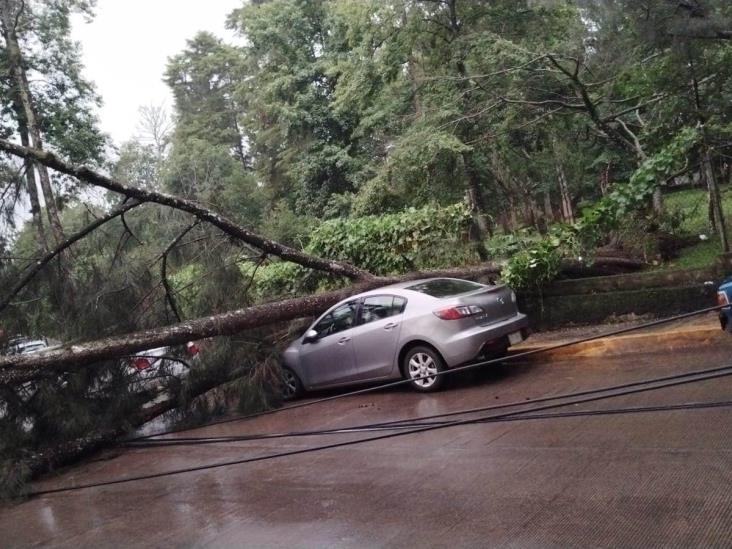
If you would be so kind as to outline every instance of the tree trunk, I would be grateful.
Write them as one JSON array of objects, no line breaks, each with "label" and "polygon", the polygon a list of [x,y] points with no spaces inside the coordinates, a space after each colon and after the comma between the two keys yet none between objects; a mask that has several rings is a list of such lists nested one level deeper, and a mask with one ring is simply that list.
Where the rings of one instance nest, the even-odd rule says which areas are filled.
[{"label": "tree trunk", "polygon": [[722,209],[721,198],[712,163],[708,138],[705,125],[707,118],[704,112],[699,86],[696,74],[695,64],[691,49],[687,42],[686,51],[691,79],[691,88],[693,99],[693,104],[696,114],[701,137],[702,163],[702,172],[706,181],[709,197],[710,216],[713,226],[720,238],[723,253],[729,252],[729,247],[724,216]]},{"label": "tree trunk", "polygon": [[566,176],[562,163],[557,159],[555,159],[555,168],[559,185],[562,217],[566,223],[574,223],[574,213],[570,194]]},{"label": "tree trunk", "polygon": [[16,384],[63,371],[73,370],[109,359],[121,357],[156,347],[185,344],[189,341],[224,335],[233,335],[249,329],[318,314],[339,301],[356,293],[402,281],[434,277],[469,278],[500,274],[501,265],[489,263],[481,266],[412,273],[402,276],[374,277],[357,285],[325,293],[257,305],[246,308],[191,320],[172,325],[85,343],[67,345],[54,350],[24,355],[0,356],[0,383]]},{"label": "tree trunk", "polygon": [[610,185],[610,178],[611,162],[608,162],[605,169],[603,171],[600,178],[600,190],[602,196],[606,196],[608,192]]},{"label": "tree trunk", "polygon": [[[34,163],[29,158],[23,159],[25,172],[26,186],[31,206],[32,219],[37,231],[37,238],[41,249],[47,252],[49,249],[49,244],[47,240],[39,198],[37,185],[34,168]],[[29,147],[29,138],[22,109],[19,104],[14,103],[14,108],[18,120],[19,132],[22,146]]]},{"label": "tree trunk", "polygon": [[554,213],[551,200],[551,195],[550,190],[546,189],[543,194],[543,199],[544,215],[548,223],[553,223],[555,219]]},{"label": "tree trunk", "polygon": [[475,248],[481,260],[485,261],[488,257],[484,243],[490,232],[490,230],[484,209],[482,193],[480,186],[479,176],[475,168],[472,164],[472,158],[470,154],[466,152],[462,154],[467,181],[466,192],[469,206],[472,214],[475,231],[475,239],[474,237]]},{"label": "tree trunk", "polygon": [[[112,446],[122,437],[129,433],[131,428],[136,428],[175,408],[177,404],[176,399],[169,399],[140,411],[138,416],[129,420],[124,426],[95,431],[82,438],[71,440],[50,448],[46,448],[40,451],[27,455],[18,466],[25,467],[33,478],[40,475],[54,470],[60,467],[74,463],[101,449]],[[208,390],[202,387],[201,392]]]},{"label": "tree trunk", "polygon": [[712,224],[720,238],[722,249],[725,253],[729,252],[729,245],[726,230],[726,226],[719,188],[716,179],[708,147],[705,142],[703,146],[702,161],[704,177],[706,181],[709,197],[709,205]]},{"label": "tree trunk", "polygon": [[[23,5],[15,7],[10,0],[1,0],[0,9],[0,23],[2,27],[2,33],[6,43],[6,57],[13,80],[17,89],[17,95],[23,110],[31,143],[35,149],[42,150],[43,146],[40,133],[40,125],[35,112],[31,93],[15,28],[18,12],[23,9]],[[63,241],[63,232],[58,214],[55,198],[47,168],[41,164],[37,164],[37,169],[51,229],[57,244]]]},{"label": "tree trunk", "polygon": [[664,207],[662,189],[661,185],[656,185],[653,192],[652,199],[652,208],[654,213],[657,217],[663,215]]}]

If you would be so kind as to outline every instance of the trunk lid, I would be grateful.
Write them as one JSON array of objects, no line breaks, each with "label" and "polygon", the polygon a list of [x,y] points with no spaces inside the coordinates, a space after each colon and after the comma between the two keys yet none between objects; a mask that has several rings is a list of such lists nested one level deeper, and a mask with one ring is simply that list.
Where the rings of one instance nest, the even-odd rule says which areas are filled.
[{"label": "trunk lid", "polygon": [[489,286],[472,293],[460,296],[455,300],[461,305],[476,305],[482,308],[483,312],[475,315],[471,317],[474,323],[478,325],[485,325],[508,319],[516,315],[518,311],[515,299],[515,295],[509,287],[502,285],[496,286]]}]

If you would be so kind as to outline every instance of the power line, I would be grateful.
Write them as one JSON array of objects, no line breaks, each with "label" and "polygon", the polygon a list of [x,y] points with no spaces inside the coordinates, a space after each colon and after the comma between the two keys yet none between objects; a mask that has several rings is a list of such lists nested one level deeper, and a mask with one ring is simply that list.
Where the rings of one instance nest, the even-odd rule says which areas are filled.
[{"label": "power line", "polygon": [[730,368],[730,365],[708,369],[688,372],[655,378],[651,378],[623,384],[544,397],[530,401],[526,400],[429,415],[382,422],[378,422],[337,428],[284,433],[274,433],[247,435],[237,435],[217,437],[178,437],[171,439],[149,439],[138,441],[129,441],[127,445],[137,447],[143,447],[149,443],[186,442],[210,441],[217,442],[254,440],[306,436],[383,428],[387,428],[391,426],[414,425],[420,421],[464,415],[522,406],[534,405],[539,403],[580,397],[604,392],[617,391],[634,387],[722,371]]},{"label": "power line", "polygon": [[236,465],[251,463],[316,452],[426,432],[458,426],[465,426],[502,418],[515,416],[529,412],[538,412],[555,408],[644,392],[691,383],[724,377],[732,375],[732,363],[722,371],[698,376],[692,379],[678,379],[664,384],[651,387],[639,387],[610,395],[595,395],[570,402],[540,406],[527,411],[522,410],[489,416],[452,421],[434,425],[429,425],[403,431],[395,432],[354,440],[338,442],[330,444],[287,451],[264,455],[155,473],[111,480],[28,492],[30,497],[113,485],[151,479]]},{"label": "power line", "polygon": [[495,359],[470,364],[415,378],[399,380],[318,399],[271,410],[213,421],[200,426],[176,428],[128,439],[125,442],[134,442],[184,431],[190,431],[221,424],[250,419],[316,405],[344,398],[408,384],[415,380],[424,379],[452,374],[494,364],[518,359],[537,354],[619,335],[676,321],[729,307],[729,305],[720,305],[649,322],[636,326],[624,328],[568,342],[560,343]]},{"label": "power line", "polygon": [[[696,410],[727,407],[732,407],[732,401],[713,401],[637,407],[615,408],[595,410],[581,410],[570,412],[561,412],[542,414],[532,414],[484,419],[478,419],[475,423],[507,422],[546,419],[557,419],[579,417],[587,417],[684,410]],[[130,444],[129,447],[142,448],[152,448],[206,444],[219,444],[286,437],[321,435],[345,434],[358,432],[383,431],[393,431],[423,425],[441,425],[447,422],[430,422],[416,423],[391,426],[339,429],[317,432],[297,432],[282,434],[224,437],[207,439],[205,438],[189,440],[170,439],[163,441],[153,441]]]}]

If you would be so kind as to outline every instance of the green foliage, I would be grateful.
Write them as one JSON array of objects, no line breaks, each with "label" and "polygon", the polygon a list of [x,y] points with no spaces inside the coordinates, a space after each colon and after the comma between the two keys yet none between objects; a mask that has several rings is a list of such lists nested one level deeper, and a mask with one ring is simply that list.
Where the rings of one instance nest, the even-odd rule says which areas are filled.
[{"label": "green foliage", "polygon": [[307,243],[313,230],[318,225],[318,219],[310,215],[298,215],[290,208],[286,201],[282,200],[275,204],[265,216],[261,224],[261,230],[264,235],[271,239],[289,246],[299,248],[303,248]]},{"label": "green foliage", "polygon": [[523,289],[538,288],[555,279],[559,271],[561,256],[557,247],[549,240],[543,240],[537,244],[520,251],[513,255],[510,261],[502,270],[501,277],[504,282],[515,289]]},{"label": "green foliage", "polygon": [[[313,230],[305,251],[311,254],[349,262],[376,274],[382,275],[406,272],[412,270],[446,267],[474,262],[478,259],[467,242],[467,232],[471,218],[463,203],[445,207],[430,206],[419,209],[411,208],[399,213],[324,221]],[[254,295],[259,298],[282,294],[295,294],[330,287],[340,282],[320,273],[312,272],[296,264],[278,261],[273,261],[259,267],[250,261],[240,267],[244,279],[254,279]]]},{"label": "green foliage", "polygon": [[698,131],[694,128],[683,128],[671,141],[657,153],[646,160],[640,166],[632,175],[628,183],[616,186],[611,193],[592,207],[583,212],[583,216],[578,225],[579,231],[585,228],[593,230],[592,225],[596,225],[600,228],[610,228],[631,211],[646,207],[649,199],[656,188],[668,177],[679,170],[688,160],[690,151],[697,143],[700,137]]},{"label": "green foliage", "polygon": [[[672,192],[666,196],[665,205],[669,215],[679,219],[678,226],[680,232],[684,234],[697,235],[703,234],[709,235],[711,230],[708,212],[708,196],[705,190],[697,188]],[[732,212],[732,188],[727,186],[721,189],[722,207],[725,212]]]},{"label": "green foliage", "polygon": [[447,240],[454,243],[465,237],[471,216],[463,204],[457,204],[446,208],[428,207],[418,209],[410,208],[402,213],[329,220],[323,223],[314,231],[307,251],[316,255],[350,262],[376,274],[384,274],[429,267],[444,261],[444,257],[436,257],[428,252]]},{"label": "green foliage", "polygon": [[690,151],[698,142],[699,134],[694,128],[684,128],[671,141],[656,154],[644,161],[625,184],[615,186],[611,193],[583,212],[582,216],[574,225],[556,226],[548,237],[530,245],[512,256],[502,273],[502,278],[515,288],[539,287],[550,281],[558,274],[561,257],[589,256],[597,245],[600,238],[612,230],[633,211],[647,207],[649,200],[658,184],[677,171],[688,159]]}]

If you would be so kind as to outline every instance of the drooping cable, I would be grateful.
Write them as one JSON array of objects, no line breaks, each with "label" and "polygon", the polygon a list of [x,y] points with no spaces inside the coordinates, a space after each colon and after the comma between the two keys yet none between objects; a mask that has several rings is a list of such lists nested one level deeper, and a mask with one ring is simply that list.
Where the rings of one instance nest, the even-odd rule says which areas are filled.
[{"label": "drooping cable", "polygon": [[210,422],[199,426],[175,428],[127,439],[125,442],[138,441],[158,437],[183,431],[191,431],[211,426],[270,415],[316,405],[352,396],[359,395],[408,384],[415,380],[448,375],[494,364],[501,363],[576,345],[619,335],[660,325],[722,309],[730,305],[720,305],[656,320],[639,325],[611,331],[605,333],[556,344],[499,358],[474,363],[411,379],[404,379],[368,387],[331,396],[255,413],[232,417]]},{"label": "drooping cable", "polygon": [[705,374],[693,378],[679,379],[650,387],[638,387],[610,395],[593,395],[577,400],[555,404],[548,404],[530,409],[446,422],[435,425],[429,425],[370,437],[299,449],[190,467],[137,476],[114,479],[106,481],[33,491],[26,494],[30,497],[60,493],[152,479],[237,465],[264,461],[367,443],[458,426],[464,426],[481,423],[499,418],[504,418],[566,406],[661,389],[669,387],[724,377],[732,375],[732,365],[728,365],[724,370],[713,373]]}]

